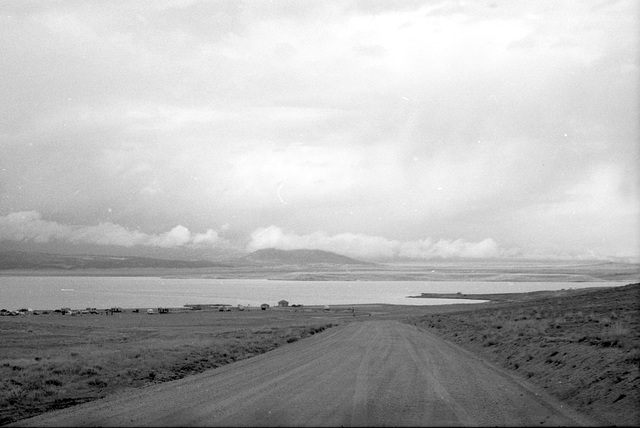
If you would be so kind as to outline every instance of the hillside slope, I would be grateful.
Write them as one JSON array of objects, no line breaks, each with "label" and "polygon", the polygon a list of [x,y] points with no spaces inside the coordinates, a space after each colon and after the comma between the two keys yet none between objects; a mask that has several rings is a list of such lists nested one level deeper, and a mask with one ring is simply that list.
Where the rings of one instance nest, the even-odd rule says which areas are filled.
[{"label": "hillside slope", "polygon": [[31,269],[35,270],[48,269],[61,269],[65,270],[86,269],[107,269],[130,268],[197,268],[221,266],[227,266],[217,262],[202,260],[171,260],[140,257],[93,255],[67,255],[37,252],[8,251],[0,253],[0,270],[19,269]]},{"label": "hillside slope", "polygon": [[491,361],[514,372],[572,406],[607,425],[638,426],[640,419],[638,404],[640,400],[640,306],[640,282],[619,287],[591,290],[560,297],[546,297],[518,302],[503,302],[484,308],[461,308],[446,314],[433,314],[410,318],[410,323],[426,329],[485,357]]}]

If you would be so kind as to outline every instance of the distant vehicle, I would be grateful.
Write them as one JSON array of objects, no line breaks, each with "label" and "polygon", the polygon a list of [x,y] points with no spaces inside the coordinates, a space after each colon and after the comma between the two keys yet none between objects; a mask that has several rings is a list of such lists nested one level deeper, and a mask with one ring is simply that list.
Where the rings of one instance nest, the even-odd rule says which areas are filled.
[{"label": "distant vehicle", "polygon": [[154,314],[154,310],[152,309],[147,309],[147,314]]}]

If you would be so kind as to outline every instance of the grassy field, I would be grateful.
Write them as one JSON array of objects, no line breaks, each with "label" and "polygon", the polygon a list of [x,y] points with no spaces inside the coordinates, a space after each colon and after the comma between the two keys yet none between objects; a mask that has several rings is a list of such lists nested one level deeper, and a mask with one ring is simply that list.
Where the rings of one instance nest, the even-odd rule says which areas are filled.
[{"label": "grassy field", "polygon": [[483,308],[460,308],[456,312],[425,315],[411,318],[409,322],[434,332],[544,388],[550,393],[606,425],[639,426],[640,419],[640,283],[612,289],[577,291],[570,293],[548,293],[533,299],[525,295],[521,300],[494,304]]},{"label": "grassy field", "polygon": [[124,313],[74,316],[55,314],[0,317],[0,425],[55,409],[91,400],[123,390],[176,379],[262,353],[341,324],[363,320],[394,319],[410,323],[429,330],[472,351],[539,386],[606,425],[636,425],[640,420],[638,409],[640,380],[640,328],[638,316],[640,284],[608,289],[575,289],[544,293],[528,293],[497,296],[494,302],[475,305],[409,306],[379,305],[358,305],[354,314],[349,307],[333,307],[328,313],[319,307],[291,308],[222,312],[216,310],[174,311],[168,314]]},{"label": "grassy field", "polygon": [[2,342],[0,349],[0,425],[48,411],[96,399],[118,391],[181,378],[268,351],[322,331],[340,321],[340,317],[352,314],[334,312],[328,316],[321,311],[283,310],[271,309],[267,311],[220,312],[213,310],[189,311],[150,315],[128,311],[110,316],[102,315],[73,316],[56,314],[9,317],[0,317],[0,335]]}]

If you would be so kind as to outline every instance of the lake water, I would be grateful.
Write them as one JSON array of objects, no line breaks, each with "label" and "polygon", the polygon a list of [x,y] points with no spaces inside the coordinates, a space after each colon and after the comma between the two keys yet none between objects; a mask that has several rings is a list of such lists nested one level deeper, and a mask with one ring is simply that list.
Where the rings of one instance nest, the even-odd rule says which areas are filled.
[{"label": "lake water", "polygon": [[284,281],[260,279],[192,279],[149,277],[78,277],[0,276],[0,308],[15,310],[22,308],[43,309],[54,309],[64,307],[83,309],[87,307],[106,308],[117,306],[131,308],[181,307],[187,304],[221,304],[258,306],[263,303],[274,305],[283,298],[292,304],[313,305],[365,304],[430,305],[448,303],[454,304],[477,303],[477,300],[415,299],[406,297],[423,293],[498,293],[625,285],[625,282],[485,282],[439,281]]}]

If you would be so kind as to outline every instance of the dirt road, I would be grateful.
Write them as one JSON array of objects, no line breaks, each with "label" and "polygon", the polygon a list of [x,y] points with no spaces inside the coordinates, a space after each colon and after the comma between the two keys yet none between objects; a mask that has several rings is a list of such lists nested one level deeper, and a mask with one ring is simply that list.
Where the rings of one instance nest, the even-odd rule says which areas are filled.
[{"label": "dirt road", "polygon": [[20,421],[15,426],[387,426],[553,426],[592,425],[591,421],[523,382],[514,379],[463,350],[413,326],[394,321],[366,321],[343,325],[271,352],[197,375]]}]

